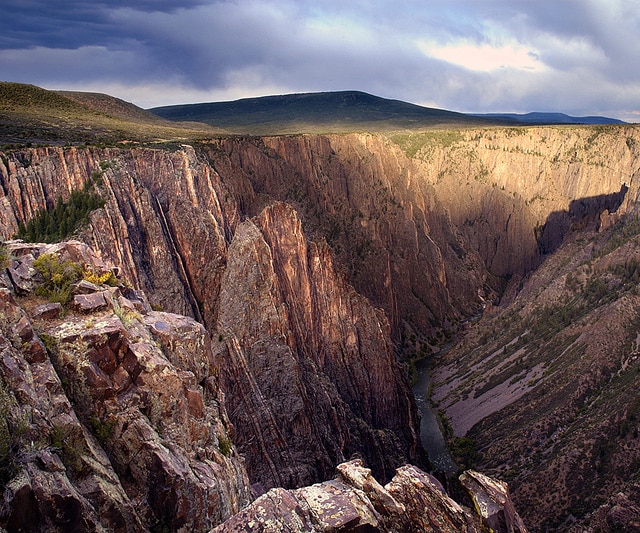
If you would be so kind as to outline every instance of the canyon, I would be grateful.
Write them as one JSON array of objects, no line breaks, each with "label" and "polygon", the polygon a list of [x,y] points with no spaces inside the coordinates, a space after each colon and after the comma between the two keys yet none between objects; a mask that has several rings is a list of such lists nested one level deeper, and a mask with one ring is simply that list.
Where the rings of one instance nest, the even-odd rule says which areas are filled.
[{"label": "canyon", "polygon": [[[638,520],[636,391],[632,384],[637,362],[637,297],[631,284],[638,232],[634,232],[640,176],[640,135],[634,126],[555,127],[470,129],[370,134],[223,137],[167,147],[42,147],[6,149],[0,153],[0,226],[3,239],[11,239],[20,225],[92,179],[106,205],[90,214],[89,225],[76,237],[92,247],[104,263],[117,266],[118,276],[149,297],[147,313],[183,314],[204,327],[209,372],[186,365],[192,375],[181,387],[206,392],[220,422],[213,433],[233,441],[232,453],[215,455],[215,462],[231,470],[235,494],[227,508],[210,512],[197,527],[210,527],[238,512],[255,495],[279,489],[295,490],[334,478],[337,465],[358,456],[382,483],[389,483],[406,462],[428,469],[419,441],[419,418],[410,387],[407,361],[424,356],[432,359],[435,402],[450,421],[450,439],[472,438],[478,470],[509,481],[516,508],[531,531]],[[546,330],[541,324],[547,319],[582,296],[580,310]],[[462,340],[440,357],[440,347],[458,335]],[[146,520],[121,511],[132,528]],[[209,435],[211,443],[202,449],[221,449],[220,438]],[[235,462],[236,455],[246,469],[246,478]],[[613,430],[623,438],[606,440]],[[580,487],[570,474],[579,471]],[[481,320],[468,322],[484,310]]]},{"label": "canyon", "polygon": [[[412,465],[401,466],[384,488],[358,458],[336,466],[335,479],[292,490],[276,487],[258,497],[247,476],[244,459],[234,443],[235,431],[225,410],[225,396],[220,386],[221,362],[203,325],[189,317],[152,309],[144,292],[130,288],[85,242],[69,241],[48,245],[9,241],[3,249],[3,270],[0,279],[0,373],[0,478],[2,482],[1,526],[8,531],[266,531],[327,532],[360,530],[389,531],[423,531],[437,526],[440,531],[476,533],[488,526],[500,531],[527,532],[511,501],[506,484],[469,469],[460,478],[469,506],[454,502],[436,478]],[[257,428],[254,435],[268,442],[271,437]],[[295,462],[289,464],[292,472],[301,468]]]}]

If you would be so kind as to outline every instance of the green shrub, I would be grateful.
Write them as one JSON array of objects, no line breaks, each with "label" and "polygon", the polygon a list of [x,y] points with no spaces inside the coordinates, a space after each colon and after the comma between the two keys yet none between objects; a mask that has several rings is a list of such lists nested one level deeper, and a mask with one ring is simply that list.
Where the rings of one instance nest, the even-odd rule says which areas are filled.
[{"label": "green shrub", "polygon": [[0,269],[4,269],[8,267],[9,263],[9,252],[5,244],[0,244]]},{"label": "green shrub", "polygon": [[476,460],[477,454],[475,450],[475,444],[474,440],[468,437],[454,437],[451,449],[452,453],[455,457],[458,463],[461,464],[464,469],[472,468]]},{"label": "green shrub", "polygon": [[58,342],[56,338],[45,333],[40,333],[39,336],[49,354],[53,353],[57,350],[58,346]]},{"label": "green shrub", "polygon": [[80,474],[84,467],[82,456],[87,453],[87,448],[81,433],[72,427],[54,424],[50,431],[49,436],[50,446],[55,449],[63,463],[70,473],[74,475]]},{"label": "green shrub", "polygon": [[33,263],[33,267],[43,276],[44,284],[36,289],[36,294],[43,296],[54,302],[58,302],[64,305],[68,303],[71,298],[71,293],[72,285],[81,278],[83,270],[79,264],[69,260],[61,261],[55,254],[43,254],[36,259]]},{"label": "green shrub", "polygon": [[112,417],[106,420],[101,420],[98,416],[94,414],[91,418],[91,427],[94,434],[98,439],[101,443],[105,443],[113,436],[117,422],[117,420]]},{"label": "green shrub", "polygon": [[89,183],[93,184],[93,180],[87,184],[83,190],[73,190],[65,203],[62,198],[58,198],[55,207],[51,207],[38,211],[35,216],[25,224],[20,223],[16,237],[28,242],[58,242],[70,236],[78,229],[88,223],[89,213],[103,206],[105,202],[99,195],[91,192]]},{"label": "green shrub", "polygon": [[226,456],[229,456],[231,450],[232,442],[232,441],[225,436],[220,436],[218,439],[219,444],[219,448],[222,454]]},{"label": "green shrub", "polygon": [[0,485],[2,485],[12,478],[15,473],[19,463],[19,453],[23,445],[24,436],[28,428],[27,418],[16,414],[17,404],[15,400],[5,388],[4,382],[0,379]]}]

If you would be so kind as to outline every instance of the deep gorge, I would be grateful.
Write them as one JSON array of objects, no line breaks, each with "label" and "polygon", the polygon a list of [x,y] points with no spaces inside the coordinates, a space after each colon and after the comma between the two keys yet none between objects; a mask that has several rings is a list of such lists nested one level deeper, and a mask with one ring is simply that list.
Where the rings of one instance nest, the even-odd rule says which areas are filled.
[{"label": "deep gorge", "polygon": [[[31,148],[2,153],[0,223],[5,240],[39,210],[81,187],[93,172],[100,172],[105,207],[92,213],[89,226],[81,235],[106,261],[119,266],[123,277],[148,294],[153,305],[203,321],[210,335],[231,422],[235,428],[234,442],[245,458],[250,481],[263,487],[298,487],[331,477],[337,463],[360,453],[376,475],[388,480],[405,461],[424,465],[419,447],[417,412],[402,359],[428,355],[437,358],[437,347],[452,337],[483,305],[502,310],[526,290],[538,267],[548,261],[571,231],[597,232],[636,212],[640,163],[638,132],[634,127],[544,127],[431,132],[390,136],[363,134],[220,139],[169,150],[145,148]],[[478,427],[472,430],[481,448],[507,441],[507,437]],[[514,498],[526,505],[535,486],[521,482]],[[493,473],[507,470],[496,454],[486,463]],[[502,450],[504,464],[510,461],[508,451]],[[522,514],[536,518],[535,509]]]}]

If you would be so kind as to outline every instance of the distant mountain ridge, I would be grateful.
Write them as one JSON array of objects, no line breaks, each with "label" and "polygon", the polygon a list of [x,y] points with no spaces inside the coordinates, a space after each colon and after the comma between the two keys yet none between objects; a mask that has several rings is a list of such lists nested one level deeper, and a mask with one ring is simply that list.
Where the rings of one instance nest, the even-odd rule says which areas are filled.
[{"label": "distant mountain ridge", "polygon": [[111,143],[127,140],[155,142],[171,139],[185,140],[213,135],[221,132],[204,124],[183,124],[167,121],[135,105],[105,94],[96,93],[47,90],[33,85],[0,81],[0,145],[35,143],[61,144],[94,142]]},{"label": "distant mountain ridge", "polygon": [[493,118],[514,120],[524,124],[540,125],[549,124],[567,124],[590,125],[619,124],[626,124],[621,120],[603,116],[582,116],[578,117],[556,112],[531,112],[526,114],[506,113],[474,114],[474,116],[488,118]]},{"label": "distant mountain ridge", "polygon": [[231,101],[176,105],[152,108],[147,110],[167,120],[201,122],[221,128],[231,133],[277,134],[304,131],[312,132],[369,130],[378,131],[405,129],[417,129],[450,126],[573,124],[622,124],[622,121],[605,117],[574,117],[561,113],[495,114],[467,114],[422,106],[392,99],[388,99],[357,91],[305,93],[248,98]]},{"label": "distant mountain ridge", "polygon": [[489,126],[518,126],[552,124],[625,124],[618,120],[605,117],[572,117],[559,113],[547,113],[474,115],[427,107],[356,91],[307,93],[249,98],[234,101],[188,104],[159,107],[148,110],[106,94],[74,91],[51,91],[32,85],[0,81],[0,145],[49,143],[58,144],[92,142],[96,143],[139,142],[147,143],[190,142],[197,139],[228,135],[269,135],[307,133],[324,133],[421,131],[433,129],[458,129]]},{"label": "distant mountain ridge", "polygon": [[388,99],[357,91],[306,93],[248,98],[232,101],[177,105],[152,108],[147,110],[163,118],[174,121],[197,121],[222,128],[231,133],[291,133],[303,130],[311,132],[371,130],[375,131],[428,128],[438,126],[478,126],[494,124],[516,123],[509,119],[483,118],[445,110],[425,107],[397,100]]}]

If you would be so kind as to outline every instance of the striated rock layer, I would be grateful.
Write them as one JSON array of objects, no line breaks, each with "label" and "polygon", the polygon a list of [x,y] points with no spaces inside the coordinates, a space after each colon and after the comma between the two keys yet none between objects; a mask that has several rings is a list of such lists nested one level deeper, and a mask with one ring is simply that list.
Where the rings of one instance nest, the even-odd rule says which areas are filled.
[{"label": "striated rock layer", "polygon": [[[623,212],[633,209],[638,190],[634,180],[638,170],[638,133],[631,127],[576,128],[546,127],[399,134],[388,138],[380,135],[306,136],[219,139],[194,148],[184,146],[178,151],[51,148],[23,150],[3,155],[0,176],[2,191],[0,226],[5,239],[16,231],[18,222],[29,219],[39,209],[82,185],[92,173],[101,173],[106,209],[95,214],[89,238],[94,246],[125,270],[126,276],[170,310],[198,317],[202,312],[210,324],[215,322],[217,294],[230,240],[241,217],[256,216],[273,200],[287,201],[299,212],[306,234],[315,240],[326,239],[353,286],[386,312],[395,342],[401,342],[403,333],[435,336],[478,310],[482,298],[491,298],[502,290],[499,277],[519,276],[538,264],[540,251],[557,245],[553,234],[566,232],[576,210],[572,202],[595,199],[585,204],[595,222],[604,210]],[[608,202],[607,196],[624,191],[619,199]]]},{"label": "striated rock layer", "polygon": [[[406,460],[418,461],[417,413],[408,384],[391,348],[387,319],[360,296],[333,270],[331,255],[326,245],[313,245],[307,258],[307,243],[294,211],[286,208],[264,211],[261,252],[257,257],[232,256],[242,250],[243,232],[238,229],[241,203],[212,167],[199,161],[192,148],[173,153],[159,150],[80,152],[76,150],[39,149],[30,153],[30,165],[18,168],[20,157],[10,159],[4,169],[14,203],[27,206],[30,213],[65,191],[58,183],[67,171],[67,188],[74,188],[85,171],[81,160],[101,174],[100,191],[106,201],[105,208],[92,213],[90,229],[83,236],[109,261],[122,266],[122,275],[149,293],[153,304],[204,320],[215,339],[222,339],[220,360],[231,405],[231,417],[239,431],[237,440],[248,457],[250,479],[266,486],[297,486],[329,477],[338,462],[358,452],[382,478]],[[277,319],[283,323],[258,330],[264,344],[261,358],[249,357],[250,367],[239,354],[257,352],[253,331],[269,316],[247,308],[246,320],[238,320],[233,307],[243,302],[247,305],[255,304],[267,311],[272,305],[280,308]],[[240,268],[252,265],[278,280],[278,290],[256,293],[246,283]],[[290,364],[279,366],[281,345],[292,353]],[[245,399],[238,394],[246,388],[245,380],[258,384]],[[261,408],[249,413],[235,407],[249,401],[246,406]],[[55,181],[51,167],[64,169]],[[24,180],[40,193],[28,193]],[[236,189],[247,184],[229,179]],[[254,416],[254,425],[245,424],[247,416]],[[278,439],[270,438],[276,427]],[[270,435],[257,441],[255,435]]]},{"label": "striated rock layer", "polygon": [[416,432],[416,413],[404,372],[399,366],[390,343],[388,323],[383,313],[358,294],[334,270],[328,247],[307,243],[295,211],[284,203],[265,208],[255,222],[248,220],[239,225],[231,244],[220,295],[217,329],[224,340],[219,357],[228,406],[237,427],[248,428],[238,434],[237,444],[246,454],[248,470],[253,479],[262,480],[268,486],[296,487],[330,477],[336,464],[356,453],[361,454],[375,471],[384,478],[408,459],[419,460]]}]

